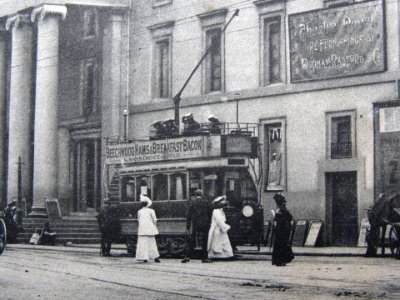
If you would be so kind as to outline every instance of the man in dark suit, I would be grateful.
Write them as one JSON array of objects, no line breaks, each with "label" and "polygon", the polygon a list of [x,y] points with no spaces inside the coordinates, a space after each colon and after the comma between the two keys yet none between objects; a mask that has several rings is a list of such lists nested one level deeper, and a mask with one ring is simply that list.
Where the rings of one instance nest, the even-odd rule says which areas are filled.
[{"label": "man in dark suit", "polygon": [[210,203],[204,196],[203,191],[198,189],[194,193],[194,199],[190,201],[189,208],[187,214],[187,224],[188,238],[186,248],[186,253],[185,258],[180,262],[185,263],[189,262],[191,257],[193,257],[194,253],[194,249],[196,242],[196,236],[201,233],[202,241],[202,262],[206,263],[211,262],[208,258],[207,243],[208,237],[208,233],[210,228],[211,220],[211,215],[212,211]]}]

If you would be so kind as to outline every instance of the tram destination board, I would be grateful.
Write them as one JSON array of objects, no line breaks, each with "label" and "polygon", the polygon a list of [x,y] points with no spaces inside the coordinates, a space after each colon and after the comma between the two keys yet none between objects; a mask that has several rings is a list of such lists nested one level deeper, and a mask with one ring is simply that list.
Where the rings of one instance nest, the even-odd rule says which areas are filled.
[{"label": "tram destination board", "polygon": [[304,13],[289,15],[290,54],[291,82],[299,82],[365,74],[385,71],[386,67],[385,61],[383,0],[378,0],[354,4],[343,7],[323,9]]}]

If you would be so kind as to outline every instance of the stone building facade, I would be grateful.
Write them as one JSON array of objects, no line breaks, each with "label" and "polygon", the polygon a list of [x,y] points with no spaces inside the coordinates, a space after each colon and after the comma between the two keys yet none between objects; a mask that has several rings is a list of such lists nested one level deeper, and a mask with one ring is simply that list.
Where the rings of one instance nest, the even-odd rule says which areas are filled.
[{"label": "stone building facade", "polygon": [[[336,245],[355,245],[361,220],[379,190],[376,184],[376,107],[388,103],[394,107],[399,96],[399,46],[399,0],[259,0],[255,1],[161,0],[56,0],[40,1],[0,1],[1,34],[0,39],[0,142],[1,198],[10,201],[17,193],[17,163],[19,155],[23,162],[23,194],[34,215],[43,213],[43,198],[58,198],[64,215],[80,212],[95,212],[102,204],[103,194],[104,138],[127,135],[131,138],[148,138],[151,122],[175,117],[172,98],[179,91],[208,46],[213,45],[209,54],[183,91],[180,114],[193,113],[196,120],[204,123],[211,113],[224,122],[261,123],[260,131],[263,189],[260,201],[265,210],[265,218],[269,219],[269,210],[275,207],[272,196],[280,191],[288,198],[288,206],[297,220],[321,220],[325,223],[326,243]],[[239,13],[221,36],[222,29],[237,9]],[[394,187],[399,174],[394,170]],[[397,108],[387,115],[398,115]],[[392,132],[399,131],[394,123]]]},{"label": "stone building facade", "polygon": [[0,2],[1,36],[0,45],[1,55],[0,75],[1,99],[1,139],[0,143],[1,167],[1,199],[8,202],[17,196],[18,158],[22,160],[22,196],[26,201],[31,216],[45,216],[44,199],[58,198],[63,215],[79,212],[95,212],[102,204],[102,150],[104,137],[120,135],[122,116],[121,107],[126,107],[127,91],[128,40],[127,36],[130,1],[74,1],[4,1]]},{"label": "stone building facade", "polygon": [[[181,115],[192,112],[198,122],[205,122],[211,113],[226,122],[245,122],[262,124],[260,134],[264,181],[261,203],[265,210],[265,219],[270,219],[269,211],[275,207],[272,197],[277,192],[282,192],[288,198],[288,205],[296,220],[320,220],[324,222],[326,243],[334,245],[356,245],[360,224],[376,194],[383,189],[375,184],[376,177],[381,176],[374,154],[381,150],[374,148],[376,106],[399,98],[399,1],[316,0],[196,1],[168,0],[160,1],[138,0],[132,13],[130,79],[130,133],[138,137],[148,135],[148,127],[153,121],[174,118],[172,98],[181,88],[209,44],[215,44],[208,57],[194,75],[182,94]],[[240,13],[232,21],[220,39],[218,34],[238,8]],[[394,178],[393,184],[398,188],[398,172],[393,165],[391,171]],[[395,155],[393,162],[398,163],[399,157]],[[398,107],[393,114],[399,117]]]}]

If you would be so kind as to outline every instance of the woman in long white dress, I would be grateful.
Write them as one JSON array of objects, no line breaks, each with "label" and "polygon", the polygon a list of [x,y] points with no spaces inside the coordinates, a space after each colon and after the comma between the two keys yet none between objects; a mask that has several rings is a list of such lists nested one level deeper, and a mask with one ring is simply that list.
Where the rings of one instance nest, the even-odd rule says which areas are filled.
[{"label": "woman in long white dress", "polygon": [[230,243],[229,238],[227,233],[230,227],[226,222],[226,218],[223,209],[228,203],[225,196],[220,196],[212,202],[214,208],[213,210],[211,224],[208,237],[208,255],[210,259],[231,258],[233,257],[233,252],[232,247]]},{"label": "woman in long white dress", "polygon": [[152,201],[147,196],[141,195],[140,198],[143,207],[138,211],[138,237],[136,253],[136,260],[146,262],[154,259],[155,262],[160,262],[158,249],[156,244],[155,235],[159,234],[156,224],[157,220],[156,215],[154,209],[150,208]]}]

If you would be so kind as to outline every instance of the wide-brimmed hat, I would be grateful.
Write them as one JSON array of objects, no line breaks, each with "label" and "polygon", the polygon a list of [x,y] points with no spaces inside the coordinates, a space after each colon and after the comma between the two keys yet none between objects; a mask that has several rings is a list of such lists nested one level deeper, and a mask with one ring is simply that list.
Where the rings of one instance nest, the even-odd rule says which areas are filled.
[{"label": "wide-brimmed hat", "polygon": [[156,127],[163,124],[162,123],[160,120],[158,120],[154,122],[151,124],[151,126]]},{"label": "wide-brimmed hat", "polygon": [[171,123],[175,123],[175,120],[173,119],[168,119],[163,122],[165,124]]},{"label": "wide-brimmed hat", "polygon": [[197,196],[203,196],[204,194],[202,190],[201,189],[197,189],[194,191],[194,195]]},{"label": "wide-brimmed hat", "polygon": [[187,119],[193,118],[193,114],[192,113],[188,113],[183,117]]},{"label": "wide-brimmed hat", "polygon": [[150,207],[152,204],[152,202],[150,198],[146,196],[141,194],[140,197],[140,202],[147,202],[147,207]]},{"label": "wide-brimmed hat", "polygon": [[281,194],[278,193],[274,195],[273,198],[275,201],[277,205],[281,205],[286,204],[286,198]]},{"label": "wide-brimmed hat", "polygon": [[211,121],[218,121],[218,118],[215,116],[214,115],[210,115],[209,117],[208,115],[208,120]]},{"label": "wide-brimmed hat", "polygon": [[226,196],[224,195],[222,196],[220,196],[216,198],[212,201],[212,205],[216,208],[223,207],[227,205],[228,203],[226,199]]}]

